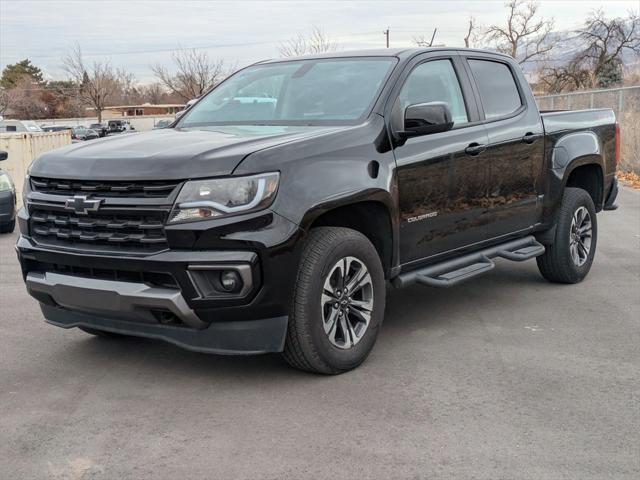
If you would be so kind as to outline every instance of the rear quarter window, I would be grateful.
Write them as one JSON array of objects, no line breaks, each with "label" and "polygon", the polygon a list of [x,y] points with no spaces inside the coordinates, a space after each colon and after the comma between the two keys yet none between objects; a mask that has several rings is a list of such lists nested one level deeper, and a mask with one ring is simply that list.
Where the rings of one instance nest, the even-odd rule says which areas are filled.
[{"label": "rear quarter window", "polygon": [[522,101],[514,78],[510,69],[506,64],[499,62],[487,60],[469,59],[468,61],[476,84],[478,88],[486,119],[492,119],[509,115],[517,111],[522,105]]}]

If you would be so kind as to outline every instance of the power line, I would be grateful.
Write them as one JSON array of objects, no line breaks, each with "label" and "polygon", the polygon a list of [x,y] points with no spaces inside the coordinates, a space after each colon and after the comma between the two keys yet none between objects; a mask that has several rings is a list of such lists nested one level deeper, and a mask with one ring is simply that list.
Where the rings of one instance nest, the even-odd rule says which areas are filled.
[{"label": "power line", "polygon": [[[219,48],[250,46],[272,44],[276,42],[272,41],[262,41],[260,42],[247,42],[237,43],[215,44],[191,47],[179,47],[155,49],[138,50],[123,52],[88,53],[83,52],[83,56],[87,57],[102,56],[111,56],[132,55],[154,53],[170,52],[180,50],[189,50],[193,49],[197,50]],[[56,58],[65,52],[57,55],[29,55],[29,58]]]},{"label": "power line", "polygon": [[[208,44],[190,47],[175,47],[155,48],[124,51],[113,51],[89,53],[83,52],[83,56],[87,57],[139,55],[142,54],[171,52],[178,50],[186,50],[193,49],[198,50],[222,48],[247,47],[261,45],[276,45],[279,43],[285,42],[289,39],[282,39],[278,40],[270,40],[247,42],[224,43]],[[349,32],[343,35],[335,35],[338,37],[348,37],[374,35],[378,32],[367,30],[369,31]],[[28,55],[29,58],[58,58],[66,53],[66,49],[56,54],[36,54]],[[404,33],[423,33],[422,31],[401,29],[397,30],[393,31]],[[387,38],[387,45],[390,41],[390,28],[388,27],[383,33]],[[459,33],[464,30],[444,30],[440,29],[439,32],[452,33]]]}]

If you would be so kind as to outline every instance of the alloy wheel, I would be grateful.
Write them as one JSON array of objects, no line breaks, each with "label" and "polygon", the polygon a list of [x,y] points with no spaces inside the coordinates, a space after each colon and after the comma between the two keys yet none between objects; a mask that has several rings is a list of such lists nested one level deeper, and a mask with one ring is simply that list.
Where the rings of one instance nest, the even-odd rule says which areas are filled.
[{"label": "alloy wheel", "polygon": [[349,349],[356,345],[364,336],[370,323],[373,306],[373,286],[371,276],[367,268],[363,262],[355,257],[349,256],[337,261],[325,279],[321,303],[324,332],[333,345],[341,349]]},{"label": "alloy wheel", "polygon": [[572,259],[575,265],[580,267],[586,263],[591,249],[591,244],[593,229],[591,218],[589,212],[584,206],[580,206],[573,214],[570,230],[569,247]]}]

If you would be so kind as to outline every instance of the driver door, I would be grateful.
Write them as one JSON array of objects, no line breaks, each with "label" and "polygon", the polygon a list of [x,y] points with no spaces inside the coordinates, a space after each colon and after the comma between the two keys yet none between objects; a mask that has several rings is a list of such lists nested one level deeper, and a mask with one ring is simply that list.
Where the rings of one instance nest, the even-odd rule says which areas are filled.
[{"label": "driver door", "polygon": [[[489,143],[485,127],[478,123],[478,113],[465,70],[459,63],[457,56],[428,58],[413,65],[403,82],[393,106],[392,119],[392,129],[404,128],[404,111],[408,105],[433,102],[445,102],[451,111],[454,127],[449,131],[408,138],[404,144],[395,147],[400,214],[400,260],[403,265],[482,241],[487,238],[487,220],[488,174],[482,150]],[[398,125],[398,118],[403,124]]]}]

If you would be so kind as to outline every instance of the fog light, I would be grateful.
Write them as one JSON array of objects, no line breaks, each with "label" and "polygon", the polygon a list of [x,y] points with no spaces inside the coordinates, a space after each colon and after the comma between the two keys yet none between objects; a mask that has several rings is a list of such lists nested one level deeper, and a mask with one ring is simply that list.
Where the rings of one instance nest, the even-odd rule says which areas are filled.
[{"label": "fog light", "polygon": [[228,292],[234,292],[239,290],[242,286],[242,281],[237,271],[233,270],[223,270],[220,275],[220,283],[223,288]]}]

